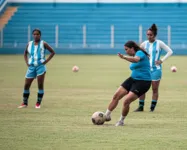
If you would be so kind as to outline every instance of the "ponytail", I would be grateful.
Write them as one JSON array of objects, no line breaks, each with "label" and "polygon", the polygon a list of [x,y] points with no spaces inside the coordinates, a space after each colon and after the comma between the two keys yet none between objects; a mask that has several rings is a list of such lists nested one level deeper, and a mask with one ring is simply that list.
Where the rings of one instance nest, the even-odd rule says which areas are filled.
[{"label": "ponytail", "polygon": [[157,28],[156,24],[152,24],[152,25],[148,30],[152,31],[155,37],[156,35],[157,37]]},{"label": "ponytail", "polygon": [[137,44],[133,41],[129,41],[127,42],[126,42],[124,46],[126,46],[130,48],[132,48],[133,47],[136,53],[138,50],[141,50],[145,55],[149,57],[149,54],[144,50],[146,49],[144,49]]}]

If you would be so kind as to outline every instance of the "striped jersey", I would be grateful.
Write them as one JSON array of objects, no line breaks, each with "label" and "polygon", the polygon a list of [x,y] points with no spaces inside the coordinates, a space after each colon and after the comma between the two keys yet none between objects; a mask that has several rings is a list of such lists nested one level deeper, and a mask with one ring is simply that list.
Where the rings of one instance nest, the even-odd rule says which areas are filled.
[{"label": "striped jersey", "polygon": [[29,54],[28,64],[31,65],[37,66],[41,64],[45,61],[45,54],[44,41],[42,40],[37,44],[39,45],[34,45],[34,41],[31,41],[29,42],[27,50]]},{"label": "striped jersey", "polygon": [[156,40],[152,43],[151,43],[147,40],[145,41],[139,46],[145,49],[146,51],[150,56],[150,65],[151,71],[158,70],[158,69],[162,69],[162,66],[160,65],[156,65],[155,62],[156,61],[160,60],[160,57],[163,49],[164,50],[167,52],[171,52],[169,51],[173,52],[172,51],[165,43],[160,40]]}]

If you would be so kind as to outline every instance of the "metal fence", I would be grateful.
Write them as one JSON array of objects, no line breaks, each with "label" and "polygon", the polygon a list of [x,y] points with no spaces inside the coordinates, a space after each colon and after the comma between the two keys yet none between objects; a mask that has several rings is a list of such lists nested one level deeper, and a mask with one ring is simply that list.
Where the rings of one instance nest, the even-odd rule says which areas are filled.
[{"label": "metal fence", "polygon": [[[140,43],[145,40],[146,40],[146,32],[148,28],[144,26],[140,25],[136,28],[132,28],[134,36],[123,34],[119,35],[119,31],[116,33],[118,29],[118,27],[114,25],[109,25],[107,31],[104,32],[109,36],[105,37],[103,37],[105,36],[99,33],[101,32],[94,33],[95,37],[90,33],[89,32],[87,25],[83,25],[80,27],[73,28],[75,27],[67,26],[69,27],[68,31],[65,27],[66,26],[59,25],[53,26],[49,29],[53,31],[47,31],[55,34],[52,36],[49,34],[45,35],[47,34],[43,33],[42,36],[45,41],[45,38],[50,39],[49,45],[50,44],[56,48],[103,48],[101,49],[110,48],[117,48],[121,47],[121,44],[128,40],[134,40],[139,43]],[[172,28],[172,26],[168,25],[169,26],[159,27],[158,30],[158,34],[157,38],[163,41],[170,46],[174,48],[179,48],[183,49],[187,48],[187,40],[181,36],[183,35],[184,37],[187,33],[187,29],[184,27]],[[34,26],[29,25],[25,27],[24,28],[24,38],[23,36],[24,42],[17,41],[15,37],[14,36],[15,40],[10,43],[11,42],[6,42],[6,32],[3,28],[0,32],[0,47],[3,48],[14,48],[25,47],[28,41],[32,40],[32,31],[34,27]],[[70,38],[77,36],[75,32],[79,33],[79,36],[77,37],[78,41]],[[122,32],[120,28],[121,33],[125,33],[130,29],[124,29],[124,31]],[[72,32],[70,31],[73,30],[73,34],[68,36],[68,32]],[[180,40],[180,39],[176,41],[177,37],[179,37],[183,40]],[[115,39],[121,39],[122,43]],[[45,27],[47,26],[43,26],[41,30],[46,28]],[[103,43],[103,40],[108,41]],[[62,30],[67,30],[63,32],[62,31]],[[15,33],[17,31],[14,31],[14,35]],[[11,32],[8,33],[11,34]]]}]

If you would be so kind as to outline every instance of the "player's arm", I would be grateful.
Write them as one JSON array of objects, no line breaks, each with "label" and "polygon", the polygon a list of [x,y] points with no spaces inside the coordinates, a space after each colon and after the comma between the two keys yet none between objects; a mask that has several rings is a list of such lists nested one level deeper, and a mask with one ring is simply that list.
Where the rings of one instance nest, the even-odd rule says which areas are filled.
[{"label": "player's arm", "polygon": [[28,61],[28,56],[27,58],[28,52],[28,45],[27,45],[25,50],[24,53],[24,59],[27,66],[29,66]]},{"label": "player's arm", "polygon": [[169,57],[173,54],[173,52],[170,47],[165,44],[164,42],[160,41],[160,43],[161,49],[165,50],[167,52],[166,55],[160,60],[163,62]]},{"label": "player's arm", "polygon": [[143,56],[141,52],[137,52],[135,56],[134,57],[130,56],[125,56],[119,53],[118,54],[119,57],[126,60],[130,62],[136,63],[140,61],[141,59],[142,57],[143,59],[144,54]]},{"label": "player's arm", "polygon": [[52,58],[55,54],[55,52],[51,46],[49,46],[45,41],[44,44],[45,49],[47,49],[50,53],[49,57],[43,62],[43,64],[47,64]]},{"label": "player's arm", "polygon": [[173,54],[173,52],[170,47],[165,44],[164,42],[160,41],[160,48],[167,52],[166,54],[161,60],[157,61],[156,60],[156,64],[158,64],[158,65],[162,63],[169,57]]}]

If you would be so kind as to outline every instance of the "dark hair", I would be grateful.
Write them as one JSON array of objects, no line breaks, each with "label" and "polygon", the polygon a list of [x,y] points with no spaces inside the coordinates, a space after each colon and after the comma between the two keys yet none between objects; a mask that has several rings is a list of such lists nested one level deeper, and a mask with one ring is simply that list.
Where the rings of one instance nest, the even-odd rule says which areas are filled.
[{"label": "dark hair", "polygon": [[152,25],[148,30],[152,31],[155,37],[156,35],[157,37],[157,28],[156,24],[152,24]]},{"label": "dark hair", "polygon": [[33,30],[32,33],[32,34],[36,31],[38,31],[41,37],[41,31],[37,28]]},{"label": "dark hair", "polygon": [[125,43],[124,46],[131,48],[133,47],[136,53],[138,50],[141,50],[145,55],[149,57],[149,54],[142,48],[137,44],[135,44],[137,43],[133,41],[129,41]]}]

